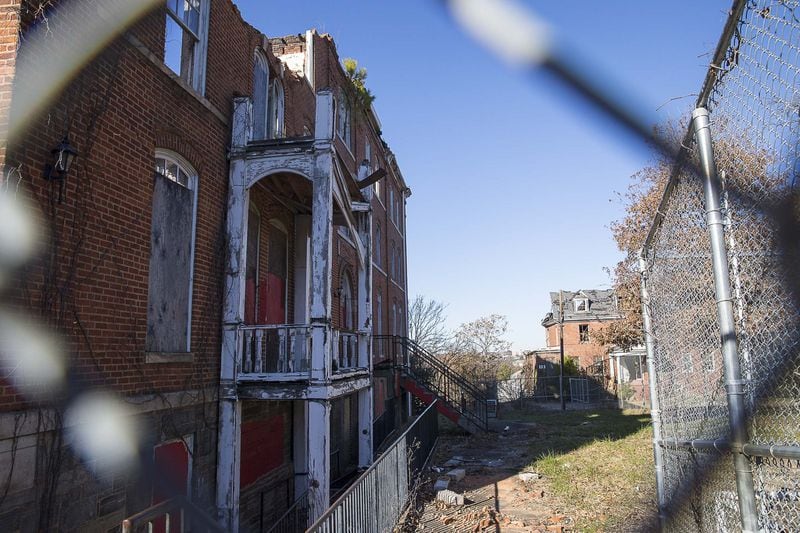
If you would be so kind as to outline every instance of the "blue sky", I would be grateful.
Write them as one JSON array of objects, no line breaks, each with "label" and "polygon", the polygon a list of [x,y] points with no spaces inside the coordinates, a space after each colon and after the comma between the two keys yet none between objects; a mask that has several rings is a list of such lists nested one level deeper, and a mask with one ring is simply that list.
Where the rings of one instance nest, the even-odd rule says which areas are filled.
[{"label": "blue sky", "polygon": [[[394,151],[413,193],[408,205],[408,274],[411,295],[418,294],[446,302],[450,328],[492,312],[507,315],[515,351],[544,345],[544,331],[539,322],[549,308],[549,290],[609,287],[610,279],[602,268],[613,266],[620,257],[607,226],[624,212],[614,192],[624,192],[631,175],[651,159],[647,149],[603,119],[546,76],[523,73],[507,67],[455,26],[437,1],[313,0],[235,0],[246,20],[270,36],[300,33],[311,27],[333,35],[341,57],[352,57],[369,70],[367,84],[377,98],[375,104],[382,121],[384,136]],[[651,2],[616,0],[597,2],[571,0],[529,1],[523,2],[551,25],[559,38],[579,51],[588,72],[615,88],[655,122],[687,113],[695,97],[668,100],[698,92],[726,17],[729,0]]]}]

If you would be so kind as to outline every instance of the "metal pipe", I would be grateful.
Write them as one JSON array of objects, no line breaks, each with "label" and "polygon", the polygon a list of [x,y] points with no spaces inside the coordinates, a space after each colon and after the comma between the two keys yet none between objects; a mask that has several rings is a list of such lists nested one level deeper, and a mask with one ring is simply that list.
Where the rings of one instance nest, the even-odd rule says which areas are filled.
[{"label": "metal pipe", "polygon": [[563,379],[564,379],[564,313],[563,290],[559,290],[559,305],[560,309],[559,314],[560,321],[559,328],[560,356],[559,387],[559,391],[561,410],[565,410],[565,399]]},{"label": "metal pipe", "polygon": [[[800,460],[800,446],[744,444],[742,447],[742,453],[748,456],[753,457],[774,458],[781,459]],[[700,450],[714,450],[722,452],[726,452],[731,450],[731,445],[729,441],[725,439],[710,440],[704,439],[685,440],[670,438],[662,438],[659,443],[661,446],[677,448],[690,448]]]},{"label": "metal pipe", "polygon": [[663,455],[660,445],[662,439],[661,430],[660,404],[657,389],[655,358],[655,340],[652,330],[649,293],[647,287],[647,265],[643,250],[639,253],[639,263],[641,279],[640,285],[642,309],[643,329],[647,356],[648,382],[650,393],[651,420],[653,425],[653,444],[659,523],[662,531],[666,530],[666,499],[664,479],[664,468]]},{"label": "metal pipe", "polygon": [[705,108],[699,107],[692,112],[694,131],[699,153],[701,168],[703,172],[708,230],[711,242],[712,262],[725,380],[727,394],[732,453],[733,454],[740,514],[743,533],[758,531],[758,516],[756,507],[751,464],[742,449],[748,440],[746,423],[747,417],[744,400],[744,383],[741,376],[728,264],[720,202],[720,184],[714,160],[709,122],[709,111]]}]

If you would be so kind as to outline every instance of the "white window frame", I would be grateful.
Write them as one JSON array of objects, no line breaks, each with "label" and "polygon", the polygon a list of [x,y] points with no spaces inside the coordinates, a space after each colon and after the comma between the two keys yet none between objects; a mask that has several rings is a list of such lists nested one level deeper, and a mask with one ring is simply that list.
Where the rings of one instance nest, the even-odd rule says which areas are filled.
[{"label": "white window frame", "polygon": [[269,85],[269,94],[267,104],[267,138],[272,139],[276,139],[284,137],[284,91],[282,83],[277,79],[273,79]]},{"label": "white window frame", "polygon": [[[191,352],[193,293],[194,272],[196,248],[197,216],[198,194],[199,179],[197,173],[192,165],[183,157],[175,152],[169,150],[156,148],[155,153],[154,162],[159,159],[163,159],[176,164],[187,175],[188,181],[186,185],[180,184],[193,192],[193,206],[191,236],[191,248],[189,274],[189,293],[188,300],[186,352]],[[172,179],[169,175],[165,177]],[[180,183],[173,179],[176,183]]]},{"label": "white window frame", "polygon": [[337,134],[349,151],[351,149],[351,131],[352,127],[351,118],[351,111],[344,93],[339,94],[337,109]]},{"label": "white window frame", "polygon": [[374,255],[374,259],[378,266],[382,266],[382,240],[383,242],[382,227],[378,221],[376,224],[375,241],[374,245],[375,249]]},{"label": "white window frame", "polygon": [[[579,312],[581,313],[589,311],[589,298],[576,298],[573,302],[575,312]],[[584,305],[584,309],[579,309],[582,302]]]},{"label": "white window frame", "polygon": [[[173,5],[181,4],[181,0],[166,0],[166,7],[167,17],[171,18],[184,32],[188,32],[196,40],[193,52],[192,79],[184,81],[202,96],[205,92],[205,85],[207,58],[208,36],[210,5],[210,0],[197,0],[199,4],[198,11],[199,18],[197,32],[190,28],[173,9]],[[180,78],[182,76],[177,71],[176,75]],[[164,55],[166,55],[166,42]],[[174,72],[168,65],[166,66],[173,72]]]},{"label": "white window frame", "polygon": [[[253,85],[253,140],[261,140],[269,138],[269,120],[270,98],[271,88],[268,62],[264,54],[260,50],[256,50],[254,54]],[[256,83],[257,79],[257,69],[261,69],[264,73],[265,84],[263,88],[257,87]],[[263,112],[263,116],[256,116],[256,102],[259,97],[264,98]],[[256,124],[263,125],[263,133],[257,133]]]},{"label": "white window frame", "polygon": [[383,331],[383,324],[382,315],[383,311],[382,307],[382,297],[379,292],[376,299],[377,313],[377,319],[375,322],[376,335],[382,335]]}]

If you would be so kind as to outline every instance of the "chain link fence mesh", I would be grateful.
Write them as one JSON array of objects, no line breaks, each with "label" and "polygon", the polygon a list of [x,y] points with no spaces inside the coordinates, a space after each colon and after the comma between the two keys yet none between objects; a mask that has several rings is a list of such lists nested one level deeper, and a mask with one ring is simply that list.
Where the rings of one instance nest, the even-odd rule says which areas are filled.
[{"label": "chain link fence mesh", "polygon": [[[741,374],[747,417],[748,444],[743,448],[753,470],[753,493],[759,530],[767,532],[800,531],[800,357],[800,322],[794,256],[785,236],[797,238],[797,227],[785,227],[796,219],[796,191],[800,145],[800,2],[789,0],[747,0],[735,24],[723,61],[711,68],[717,70],[708,77],[715,80],[708,96],[715,164],[720,178],[723,226]],[[711,245],[706,218],[706,195],[702,180],[688,168],[676,170],[659,219],[645,250],[646,266],[645,276],[654,345],[655,388],[660,405],[661,452],[663,464],[663,501],[668,531],[738,531],[743,529],[734,466],[729,438],[731,434],[723,356],[721,349]],[[689,147],[689,161],[696,160],[696,147]],[[788,208],[793,217],[778,216]]]}]

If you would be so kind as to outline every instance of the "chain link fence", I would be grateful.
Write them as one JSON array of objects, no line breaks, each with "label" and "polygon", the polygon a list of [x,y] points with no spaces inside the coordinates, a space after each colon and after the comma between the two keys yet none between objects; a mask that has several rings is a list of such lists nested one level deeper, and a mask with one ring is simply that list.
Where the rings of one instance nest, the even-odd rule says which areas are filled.
[{"label": "chain link fence", "polygon": [[655,453],[662,527],[670,531],[754,531],[779,532],[800,530],[800,376],[797,285],[797,187],[800,126],[800,1],[736,1],[693,115],[693,122],[643,253],[643,299],[651,381],[654,392]]}]

